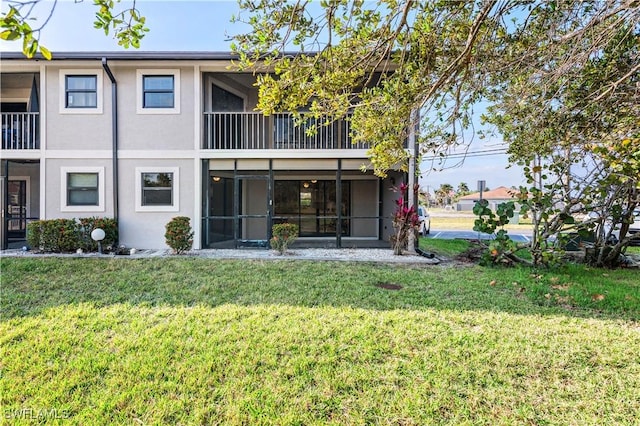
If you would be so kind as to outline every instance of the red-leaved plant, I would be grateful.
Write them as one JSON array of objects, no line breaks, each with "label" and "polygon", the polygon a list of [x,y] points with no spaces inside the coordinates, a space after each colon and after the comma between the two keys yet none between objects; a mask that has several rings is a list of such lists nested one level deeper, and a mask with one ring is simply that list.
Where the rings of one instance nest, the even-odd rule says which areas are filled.
[{"label": "red-leaved plant", "polygon": [[391,242],[394,255],[402,255],[403,251],[406,250],[410,233],[414,233],[418,230],[420,223],[418,214],[414,206],[408,206],[406,198],[409,186],[403,182],[399,187],[394,187],[393,190],[400,193],[400,197],[396,201],[396,209],[393,218],[393,225],[395,232],[391,237]]}]

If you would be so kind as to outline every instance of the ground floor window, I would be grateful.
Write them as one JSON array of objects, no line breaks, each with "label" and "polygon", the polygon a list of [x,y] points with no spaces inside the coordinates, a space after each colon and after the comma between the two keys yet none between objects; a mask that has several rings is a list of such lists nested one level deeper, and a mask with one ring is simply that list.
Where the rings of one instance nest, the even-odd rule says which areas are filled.
[{"label": "ground floor window", "polygon": [[[281,180],[275,182],[274,193],[274,221],[294,223],[299,226],[301,237],[335,236],[337,231],[338,216],[339,208],[341,216],[347,218],[350,214],[350,181],[342,182],[342,193],[341,200],[337,202],[336,180]],[[342,235],[350,235],[349,219],[342,219]]]},{"label": "ground floor window", "polygon": [[148,167],[143,168],[136,168],[136,211],[171,212],[179,211],[179,169],[176,167]]},{"label": "ground floor window", "polygon": [[142,173],[142,206],[168,206],[173,204],[173,173]]},{"label": "ground floor window", "polygon": [[99,177],[98,173],[67,173],[67,206],[97,206],[99,203]]},{"label": "ground floor window", "polygon": [[103,167],[61,167],[61,186],[63,189],[61,192],[61,211],[70,212],[95,212],[104,211],[105,181]]}]

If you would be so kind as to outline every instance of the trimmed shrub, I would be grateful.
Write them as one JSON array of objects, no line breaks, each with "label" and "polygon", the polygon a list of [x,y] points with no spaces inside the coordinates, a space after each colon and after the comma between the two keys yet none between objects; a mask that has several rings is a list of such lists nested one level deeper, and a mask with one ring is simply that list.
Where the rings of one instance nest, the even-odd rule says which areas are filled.
[{"label": "trimmed shrub", "polygon": [[272,228],[272,234],[273,236],[270,241],[271,248],[277,250],[281,255],[285,253],[290,245],[296,240],[298,236],[298,232],[299,228],[296,224],[286,223],[280,224],[274,224]]},{"label": "trimmed shrub", "polygon": [[27,222],[26,233],[26,239],[28,246],[32,249],[37,251],[41,250],[41,240],[42,234],[40,221],[33,221],[28,223]]},{"label": "trimmed shrub", "polygon": [[79,247],[86,251],[98,251],[98,244],[91,237],[91,233],[94,229],[99,228],[103,229],[105,233],[105,237],[102,243],[103,249],[110,246],[115,249],[119,240],[117,221],[112,218],[107,218],[92,217],[88,218],[82,218],[78,219],[79,223],[81,244]]},{"label": "trimmed shrub", "polygon": [[27,237],[28,244],[34,249],[46,252],[70,252],[74,251],[81,246],[80,230],[79,226],[74,219],[54,219],[50,220],[45,220],[35,221],[28,224]]},{"label": "trimmed shrub", "polygon": [[190,221],[189,217],[179,216],[174,218],[165,226],[166,230],[165,237],[167,245],[173,249],[174,253],[181,254],[191,249],[193,244],[193,238],[194,234],[190,225]]},{"label": "trimmed shrub", "polygon": [[57,253],[66,252],[73,252],[80,248],[86,251],[97,251],[97,243],[92,240],[90,235],[92,230],[96,228],[102,228],[105,232],[106,236],[103,242],[103,246],[116,245],[118,237],[117,223],[113,218],[94,218],[67,219],[58,219],[34,221],[27,224],[27,243],[32,249],[45,252],[53,252]]}]

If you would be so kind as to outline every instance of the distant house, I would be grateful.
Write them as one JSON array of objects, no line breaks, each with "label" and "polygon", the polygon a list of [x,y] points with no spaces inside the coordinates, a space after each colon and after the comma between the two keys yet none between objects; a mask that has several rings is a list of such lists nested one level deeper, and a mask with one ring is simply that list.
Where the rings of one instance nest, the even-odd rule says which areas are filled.
[{"label": "distant house", "polygon": [[[515,201],[517,190],[501,186],[495,189],[483,192],[482,198],[489,202],[489,207],[493,210],[495,210],[498,204],[510,201]],[[456,206],[456,211],[472,211],[475,204],[480,198],[480,192],[474,192],[474,193],[461,197]]]}]

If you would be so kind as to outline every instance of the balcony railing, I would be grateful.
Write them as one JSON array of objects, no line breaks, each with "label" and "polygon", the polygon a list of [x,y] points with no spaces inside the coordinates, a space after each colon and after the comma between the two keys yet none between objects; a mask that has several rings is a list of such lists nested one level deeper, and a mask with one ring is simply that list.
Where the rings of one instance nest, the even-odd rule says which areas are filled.
[{"label": "balcony railing", "polygon": [[292,113],[280,113],[267,116],[260,113],[244,112],[205,112],[204,116],[203,149],[222,150],[253,150],[276,149],[288,150],[295,149],[327,150],[338,149],[369,149],[368,143],[352,144],[350,120],[337,120],[327,125],[324,124],[324,119],[317,119],[312,117],[304,118],[299,126],[294,125],[294,119]]},{"label": "balcony railing", "polygon": [[39,112],[32,112],[28,113],[1,113],[2,133],[2,149],[9,150],[30,150],[39,149]]}]

